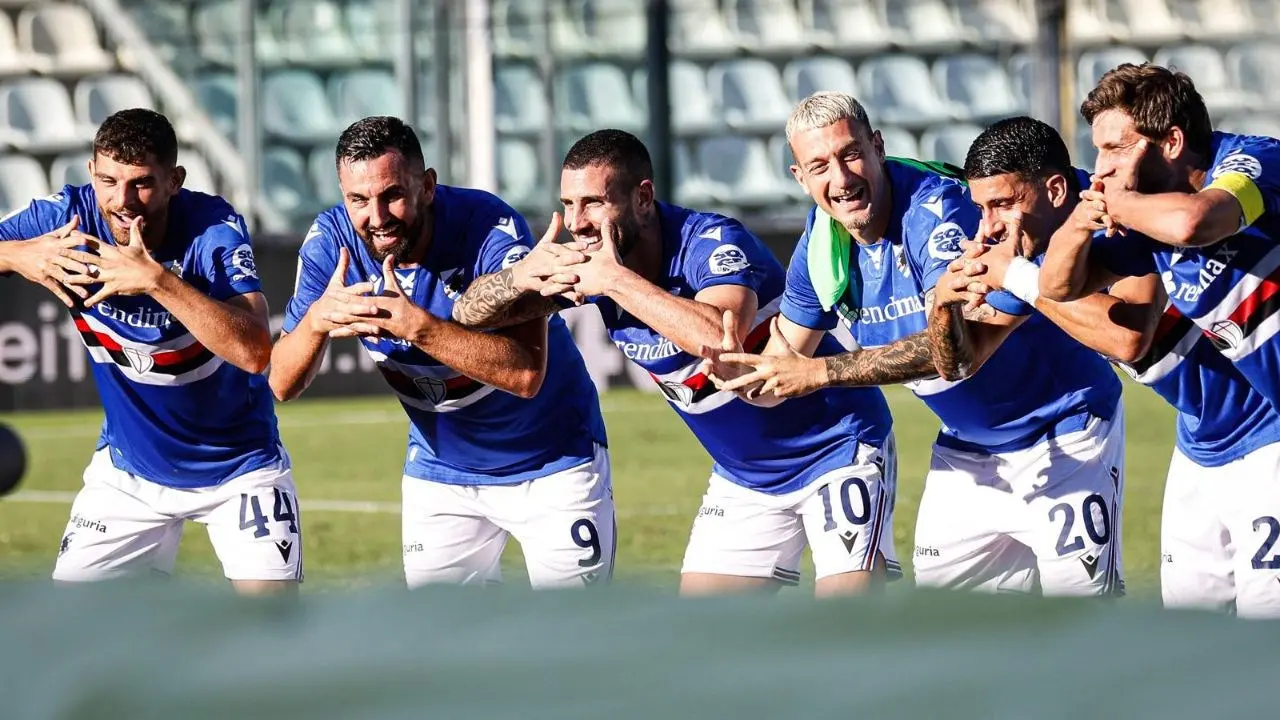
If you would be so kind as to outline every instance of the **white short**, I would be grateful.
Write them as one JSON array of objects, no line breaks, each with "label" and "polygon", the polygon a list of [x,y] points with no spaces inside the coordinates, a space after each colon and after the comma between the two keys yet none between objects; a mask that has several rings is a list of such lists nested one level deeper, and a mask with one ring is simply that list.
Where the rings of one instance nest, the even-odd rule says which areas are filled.
[{"label": "white short", "polygon": [[405,476],[402,480],[403,508],[403,558],[406,581],[410,588],[431,584],[481,584],[501,582],[500,558],[510,535],[520,543],[532,587],[537,588],[579,587],[609,580],[613,572],[616,526],[608,450],[597,446],[592,462],[515,485],[461,486]]},{"label": "white short", "polygon": [[62,538],[53,576],[57,581],[94,581],[150,573],[171,574],[186,519],[204,524],[226,576],[230,580],[301,581],[303,573],[300,512],[287,453],[278,465],[246,473],[218,486],[195,489],[170,488],[136,477],[113,466],[108,447],[96,452],[84,473],[84,486],[73,501],[71,517]]},{"label": "white short", "polygon": [[1233,611],[1243,617],[1280,617],[1280,443],[1265,446],[1221,467],[1200,467],[1175,449],[1166,482],[1161,529],[1161,581],[1165,606]]},{"label": "white short", "polygon": [[699,573],[766,578],[793,585],[799,583],[801,555],[806,545],[811,546],[816,578],[872,569],[878,555],[883,558],[889,578],[901,577],[893,540],[893,512],[896,495],[897,457],[892,433],[881,448],[860,444],[853,464],[825,474],[803,489],[777,496],[745,488],[713,474],[694,522],[681,573]]},{"label": "white short", "polygon": [[1081,431],[1070,433],[1028,449],[986,456],[935,446],[918,514],[913,565],[917,585],[982,591],[1034,593],[1037,581],[1044,595],[1123,595],[1123,578],[1120,543],[1124,469],[1124,413],[1121,405],[1110,422],[1095,418]]}]

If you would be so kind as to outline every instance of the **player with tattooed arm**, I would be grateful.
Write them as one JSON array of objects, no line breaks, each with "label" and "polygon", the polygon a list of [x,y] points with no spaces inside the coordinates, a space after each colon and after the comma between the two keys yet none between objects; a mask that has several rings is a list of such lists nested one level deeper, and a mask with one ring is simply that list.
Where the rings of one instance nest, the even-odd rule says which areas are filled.
[{"label": "player with tattooed arm", "polygon": [[[801,102],[788,121],[787,133],[795,159],[794,175],[816,204],[790,264],[777,330],[764,354],[721,354],[717,375],[735,374],[732,364],[745,363],[751,372],[723,384],[753,397],[795,397],[821,386],[905,383],[941,420],[917,524],[914,566],[918,585],[1026,593],[1038,582],[1046,594],[1105,595],[1120,589],[1119,490],[1123,461],[1123,419],[1118,378],[1101,358],[1048,322],[1022,322],[985,304],[961,318],[964,297],[947,283],[948,265],[961,254],[961,242],[977,234],[980,214],[956,170],[885,156],[880,135],[871,128],[865,110],[854,98],[838,93],[818,93]],[[850,350],[836,359],[811,360],[804,349],[829,330],[842,339]],[[871,371],[877,358],[890,358],[894,365]],[[973,335],[973,343],[959,342],[961,332]]]},{"label": "player with tattooed arm", "polygon": [[501,581],[501,555],[510,536],[519,541],[533,588],[581,587],[608,580],[613,570],[615,523],[608,450],[595,387],[562,319],[534,319],[492,334],[464,328],[448,319],[456,300],[476,277],[511,265],[529,252],[533,244],[525,220],[492,193],[437,184],[435,170],[427,168],[415,130],[396,118],[379,116],[359,120],[340,134],[335,162],[344,201],[318,217],[301,246],[297,286],[286,308],[283,334],[274,347],[269,383],[282,402],[300,396],[314,376],[331,337],[357,337],[399,399],[409,419],[408,451],[401,480],[404,573],[410,588],[433,583],[487,584]]},{"label": "player with tattooed arm", "polygon": [[[812,548],[818,596],[862,592],[900,574],[891,533],[897,466],[888,408],[878,388],[852,388],[823,391],[776,408],[759,408],[715,387],[699,367],[708,348],[762,347],[776,321],[786,274],[767,248],[736,220],[656,201],[650,156],[640,139],[619,130],[600,130],[577,141],[564,158],[560,194],[571,242],[558,245],[559,213],[534,251],[513,266],[477,280],[453,308],[456,321],[483,328],[550,314],[567,305],[561,293],[597,306],[612,340],[625,355],[648,372],[714,461],[706,495],[694,522],[682,569],[681,593],[694,594],[773,589],[798,582],[801,554],[807,543]],[[826,355],[840,351],[835,341],[816,338],[806,351]]]}]

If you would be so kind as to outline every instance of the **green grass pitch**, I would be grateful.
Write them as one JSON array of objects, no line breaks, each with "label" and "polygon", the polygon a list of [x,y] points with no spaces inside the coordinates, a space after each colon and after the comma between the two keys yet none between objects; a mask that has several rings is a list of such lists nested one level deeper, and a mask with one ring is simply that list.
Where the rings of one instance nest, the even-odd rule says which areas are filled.
[{"label": "green grass pitch", "polygon": [[[408,422],[390,395],[352,400],[303,400],[278,407],[283,438],[292,457],[304,515],[305,589],[310,592],[400,582],[399,482]],[[611,391],[601,397],[611,444],[619,533],[615,580],[674,590],[689,529],[706,483],[711,461],[660,395],[635,391]],[[101,416],[97,411],[0,414],[24,437],[30,458],[28,473],[16,497],[0,500],[0,578],[48,577],[67,517],[69,494],[80,488],[82,471],[92,452]],[[1127,470],[1123,531],[1125,573],[1130,594],[1149,596],[1158,593],[1159,511],[1174,434],[1173,412],[1156,395],[1126,380]],[[938,421],[902,387],[886,388],[893,411],[899,451],[899,486],[894,528],[898,555],[910,572],[916,510]],[[219,581],[219,568],[202,527],[188,523],[176,572],[185,579]],[[505,581],[516,586],[525,582],[517,544],[512,541],[504,559]],[[813,583],[806,560],[806,585]]]}]

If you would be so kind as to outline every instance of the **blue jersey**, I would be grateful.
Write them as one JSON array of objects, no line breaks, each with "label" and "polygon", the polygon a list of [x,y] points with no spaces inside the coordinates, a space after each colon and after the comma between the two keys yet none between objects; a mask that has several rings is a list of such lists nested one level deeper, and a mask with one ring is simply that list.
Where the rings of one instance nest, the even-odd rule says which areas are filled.
[{"label": "blue jersey", "polygon": [[[462,375],[403,339],[362,337],[361,342],[399,399],[411,421],[405,475],[457,485],[515,484],[590,462],[596,445],[607,444],[596,388],[562,318],[549,319],[547,371],[538,395],[525,400]],[[498,197],[483,191],[439,185],[435,194],[433,240],[420,264],[394,270],[402,288],[412,301],[440,318],[450,318],[454,302],[475,278],[507,268],[529,251],[533,244],[526,221]],[[381,292],[383,271],[356,234],[345,208],[341,204],[321,214],[309,230],[301,250],[297,286],[285,312],[284,332],[292,332],[327,286],[336,267],[340,248],[347,248],[350,258],[345,284],[372,281]]]},{"label": "blue jersey", "polygon": [[1089,252],[1101,265],[1123,276],[1159,272],[1172,305],[1209,335],[1215,345],[1271,404],[1280,408],[1280,339],[1275,338],[1280,322],[1280,140],[1215,132],[1212,141],[1212,159],[1208,171],[1208,187],[1228,191],[1240,201],[1242,210],[1241,231],[1210,246],[1195,248],[1175,248],[1143,237],[1095,236]]},{"label": "blue jersey", "polygon": [[[110,297],[89,309],[77,304],[71,314],[89,353],[105,416],[97,448],[110,447],[113,464],[119,469],[163,486],[182,488],[209,487],[282,461],[272,398],[265,377],[238,369],[204,347],[165,307],[147,295]],[[155,259],[198,290],[219,301],[261,291],[250,239],[243,220],[224,199],[182,189],[169,203],[167,236],[153,254]],[[56,230],[78,214],[80,231],[114,245],[107,219],[101,215],[92,186],[67,186],[55,195],[36,201],[0,221],[0,240],[26,240]],[[102,286],[89,286],[91,295]]]},{"label": "blue jersey", "polygon": [[1238,459],[1261,447],[1280,441],[1280,414],[1214,346],[1210,338],[1175,307],[1169,305],[1160,320],[1147,355],[1130,365],[1119,364],[1139,382],[1149,386],[1177,410],[1176,444],[1180,451],[1197,464],[1206,467],[1217,467]]},{"label": "blue jersey", "polygon": [[[892,188],[892,216],[883,240],[873,245],[852,244],[857,256],[845,294],[833,310],[822,309],[808,272],[808,241],[816,215],[812,212],[789,267],[786,293],[780,310],[788,319],[812,329],[835,330],[849,348],[883,346],[927,328],[926,291],[934,288],[949,263],[961,254],[960,240],[974,236],[980,216],[963,183],[893,159],[886,165]],[[989,453],[1011,451],[1034,446],[1053,436],[1082,429],[1093,416],[1110,420],[1120,400],[1121,384],[1106,362],[1036,312],[1011,333],[976,373],[958,382],[927,378],[907,385],[942,420],[938,444],[965,451]]]},{"label": "blue jersey", "polygon": [[[859,441],[879,448],[888,434],[892,422],[886,401],[878,388],[846,388],[823,390],[767,408],[751,405],[730,392],[719,391],[700,370],[701,359],[684,351],[606,297],[589,298],[598,307],[613,343],[631,360],[647,370],[674,408],[713,459],[715,473],[738,485],[775,495],[800,489],[827,472],[851,465],[855,461]],[[770,251],[735,219],[658,203],[663,246],[661,275],[654,283],[675,296],[692,299],[704,289],[720,285],[737,285],[751,289],[757,296],[759,309],[743,345],[747,352],[761,352],[769,340],[770,320],[777,314],[785,280],[784,269]],[[825,338],[817,354],[828,355],[841,351],[837,342]]]}]

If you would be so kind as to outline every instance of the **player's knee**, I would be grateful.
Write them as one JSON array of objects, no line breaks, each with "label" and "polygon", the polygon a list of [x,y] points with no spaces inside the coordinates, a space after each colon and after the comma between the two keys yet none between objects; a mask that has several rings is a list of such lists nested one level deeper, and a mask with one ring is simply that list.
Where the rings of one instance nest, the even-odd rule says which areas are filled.
[{"label": "player's knee", "polygon": [[679,594],[684,597],[702,597],[720,595],[766,593],[776,593],[783,587],[783,583],[773,578],[737,576],[695,572],[688,572],[681,575]]}]

